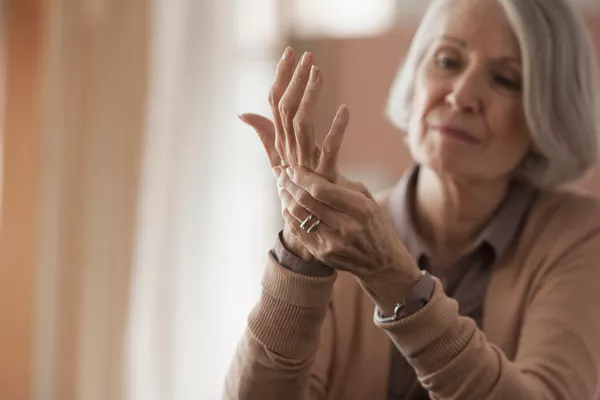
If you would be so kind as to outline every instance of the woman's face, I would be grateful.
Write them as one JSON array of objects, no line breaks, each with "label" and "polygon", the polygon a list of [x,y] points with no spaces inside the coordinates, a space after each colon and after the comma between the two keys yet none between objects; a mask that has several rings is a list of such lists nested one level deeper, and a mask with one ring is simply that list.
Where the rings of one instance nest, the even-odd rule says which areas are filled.
[{"label": "woman's face", "polygon": [[441,22],[440,35],[436,37],[417,71],[413,108],[408,135],[409,146],[413,156],[418,163],[426,165],[440,173],[471,180],[490,180],[511,177],[531,145],[524,114],[522,99],[522,70],[519,44],[501,5],[494,0],[465,0],[453,2]]}]

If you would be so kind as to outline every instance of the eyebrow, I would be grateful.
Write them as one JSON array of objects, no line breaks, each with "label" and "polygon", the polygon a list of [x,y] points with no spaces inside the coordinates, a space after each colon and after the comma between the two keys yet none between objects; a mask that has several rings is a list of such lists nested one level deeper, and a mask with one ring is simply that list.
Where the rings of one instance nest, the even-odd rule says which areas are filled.
[{"label": "eyebrow", "polygon": [[447,40],[452,41],[458,44],[459,46],[463,48],[467,48],[468,47],[467,42],[458,38],[451,36],[446,35],[442,35],[441,38]]},{"label": "eyebrow", "polygon": [[[461,48],[466,49],[468,46],[467,42],[459,38],[447,35],[443,35],[442,34],[441,39],[447,40],[455,43],[459,45]],[[515,62],[519,64],[521,64],[522,61],[520,57],[505,56],[497,58],[497,61],[502,62]]]}]

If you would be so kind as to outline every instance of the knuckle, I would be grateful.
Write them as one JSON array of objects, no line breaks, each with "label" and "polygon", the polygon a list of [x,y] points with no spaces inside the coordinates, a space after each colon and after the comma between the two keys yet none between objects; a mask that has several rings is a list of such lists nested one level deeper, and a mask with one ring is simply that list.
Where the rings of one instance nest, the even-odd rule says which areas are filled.
[{"label": "knuckle", "polygon": [[291,110],[291,106],[285,101],[281,101],[278,107],[281,117],[286,120],[290,121],[293,117]]},{"label": "knuckle", "polygon": [[281,212],[281,214],[285,222],[288,223],[293,219],[293,217],[290,213],[288,209],[286,207],[282,207]]},{"label": "knuckle", "polygon": [[358,191],[365,195],[369,192],[368,189],[364,183],[360,182],[359,181],[356,185]]},{"label": "knuckle", "polygon": [[363,215],[368,219],[372,218],[375,214],[377,210],[377,204],[373,201],[368,201],[365,206],[364,209]]},{"label": "knuckle", "polygon": [[273,87],[270,91],[268,96],[268,100],[270,105],[275,108],[277,108],[281,99],[281,94],[280,96],[279,92],[276,87]]},{"label": "knuckle", "polygon": [[313,184],[309,186],[308,190],[316,200],[323,197],[324,188],[322,185],[318,184]]},{"label": "knuckle", "polygon": [[329,255],[330,254],[328,249],[329,245],[328,242],[323,242],[322,244],[318,246],[315,250],[315,257],[321,261],[325,261],[328,259]]},{"label": "knuckle", "polygon": [[328,241],[322,249],[322,256],[325,258],[329,258],[333,257],[336,253],[336,248],[335,244],[329,241]]},{"label": "knuckle", "polygon": [[301,114],[297,114],[295,118],[293,120],[293,126],[295,131],[300,132],[304,132],[308,130],[309,128],[309,123],[305,117]]},{"label": "knuckle", "polygon": [[302,207],[298,204],[297,203],[293,203],[287,208],[289,208],[289,212],[294,216],[299,216],[301,211],[302,211]]},{"label": "knuckle", "polygon": [[346,227],[342,232],[340,235],[344,240],[345,243],[349,243],[355,240],[355,239],[359,233],[357,231],[354,227]]},{"label": "knuckle", "polygon": [[305,93],[309,95],[316,95],[320,87],[320,82],[321,81],[317,80],[316,81],[310,80],[305,89]]},{"label": "knuckle", "polygon": [[346,238],[348,235],[347,227],[343,225],[342,225],[338,227],[337,231],[340,237],[342,238]]},{"label": "knuckle", "polygon": [[310,194],[310,193],[304,191],[300,193],[298,197],[298,201],[301,205],[305,207],[305,208],[310,206],[311,205],[313,201],[313,197]]}]

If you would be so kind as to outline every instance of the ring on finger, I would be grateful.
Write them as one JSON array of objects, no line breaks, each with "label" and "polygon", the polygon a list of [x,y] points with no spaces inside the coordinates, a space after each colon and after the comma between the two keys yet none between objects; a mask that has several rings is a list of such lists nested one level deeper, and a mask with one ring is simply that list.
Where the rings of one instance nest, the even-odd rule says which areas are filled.
[{"label": "ring on finger", "polygon": [[307,233],[311,233],[311,231],[319,225],[321,221],[318,218],[306,231]]},{"label": "ring on finger", "polygon": [[[308,233],[310,233],[319,225],[321,221],[312,214],[311,214],[301,223],[300,228]],[[308,224],[314,219],[315,221],[307,228]]]}]

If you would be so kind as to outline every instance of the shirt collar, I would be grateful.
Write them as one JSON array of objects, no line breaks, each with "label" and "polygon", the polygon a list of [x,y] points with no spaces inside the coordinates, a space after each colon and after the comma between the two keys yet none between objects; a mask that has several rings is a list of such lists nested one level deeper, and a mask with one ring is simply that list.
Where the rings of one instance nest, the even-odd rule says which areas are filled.
[{"label": "shirt collar", "polygon": [[[495,260],[502,257],[512,242],[516,238],[527,213],[535,197],[536,191],[534,187],[524,182],[516,181],[511,185],[505,198],[490,221],[485,227],[474,243],[472,250],[476,250],[484,244],[489,245],[493,251]],[[412,201],[420,167],[415,163],[404,173],[395,187],[391,191],[389,199],[389,210],[392,223],[396,233],[415,260],[428,255],[427,248],[420,237],[413,222],[412,213],[413,206]]]}]

